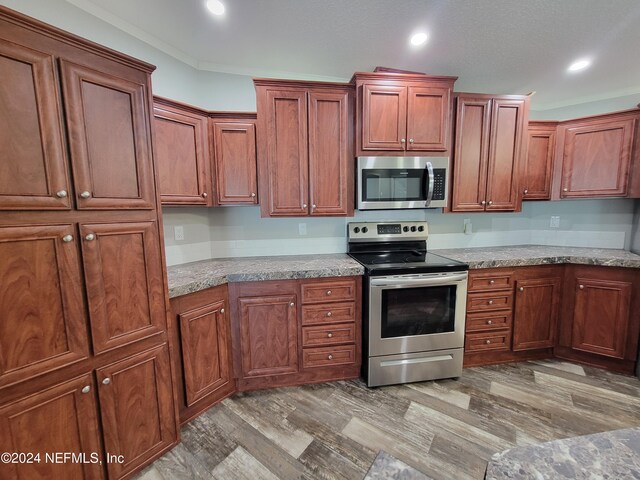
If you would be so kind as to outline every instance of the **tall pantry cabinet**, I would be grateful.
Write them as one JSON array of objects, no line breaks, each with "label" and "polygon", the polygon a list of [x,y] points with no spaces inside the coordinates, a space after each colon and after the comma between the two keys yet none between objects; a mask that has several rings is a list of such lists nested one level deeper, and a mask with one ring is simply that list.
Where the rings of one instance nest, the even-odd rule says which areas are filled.
[{"label": "tall pantry cabinet", "polygon": [[[41,453],[40,462],[3,464],[3,478],[63,478],[67,479],[124,478],[177,443],[177,424],[167,341],[167,305],[158,198],[156,192],[151,135],[150,75],[153,67],[0,7],[0,235],[0,452]],[[87,462],[46,463],[44,454],[57,452],[85,453]],[[118,459],[107,463],[107,454]]]}]

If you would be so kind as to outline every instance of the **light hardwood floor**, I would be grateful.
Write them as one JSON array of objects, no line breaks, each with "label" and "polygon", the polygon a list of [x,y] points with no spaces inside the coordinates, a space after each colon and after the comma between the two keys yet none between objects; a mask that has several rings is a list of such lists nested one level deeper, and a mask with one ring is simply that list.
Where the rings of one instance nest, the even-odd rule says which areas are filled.
[{"label": "light hardwood floor", "polygon": [[379,451],[384,450],[405,463],[436,479],[483,479],[487,460],[495,453],[514,446],[539,443],[556,439],[640,425],[640,382],[637,378],[613,374],[594,368],[556,361],[537,361],[465,369],[461,378],[371,389],[359,380],[268,390],[238,394],[214,407],[182,429],[182,443],[143,471],[137,480],[204,479],[362,479]]}]

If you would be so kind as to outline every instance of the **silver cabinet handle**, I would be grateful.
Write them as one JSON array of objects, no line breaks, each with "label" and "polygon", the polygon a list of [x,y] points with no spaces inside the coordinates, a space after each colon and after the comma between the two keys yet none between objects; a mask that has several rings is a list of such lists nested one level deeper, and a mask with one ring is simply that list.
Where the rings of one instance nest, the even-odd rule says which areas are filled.
[{"label": "silver cabinet handle", "polygon": [[296,304],[293,302],[291,302],[290,305],[292,307]]},{"label": "silver cabinet handle", "polygon": [[103,385],[109,385],[111,382],[111,380],[107,377],[103,379],[102,382]]},{"label": "silver cabinet handle", "polygon": [[304,202],[302,206],[305,210],[307,208],[307,204],[305,203]]},{"label": "silver cabinet handle", "polygon": [[332,332],[328,332],[327,335],[328,338],[332,338],[333,337],[333,333]]},{"label": "silver cabinet handle", "polygon": [[92,233],[85,235],[85,240],[88,241],[93,241],[95,239],[95,235]]},{"label": "silver cabinet handle", "polygon": [[406,143],[406,139],[404,138],[402,138],[401,141],[402,144],[405,144]]},{"label": "silver cabinet handle", "polygon": [[486,201],[482,200],[484,201],[481,201],[481,205],[484,205],[482,206],[486,205]]},{"label": "silver cabinet handle", "polygon": [[331,354],[329,354],[327,358],[330,360],[334,359],[333,358],[333,355]]},{"label": "silver cabinet handle", "polygon": [[91,197],[91,193],[88,191],[84,191],[80,193],[80,197],[84,199],[87,199]]},{"label": "silver cabinet handle", "polygon": [[68,243],[73,241],[73,236],[68,234],[62,237],[63,242]]},{"label": "silver cabinet handle", "polygon": [[256,193],[253,192],[249,195],[252,197],[256,197]]},{"label": "silver cabinet handle", "polygon": [[492,205],[493,203],[494,202],[490,201],[489,200],[488,205]]},{"label": "silver cabinet handle", "polygon": [[493,300],[489,300],[488,303],[490,305],[494,304],[493,303]]},{"label": "silver cabinet handle", "polygon": [[312,204],[312,208],[315,209],[316,208],[316,204]]},{"label": "silver cabinet handle", "polygon": [[225,309],[223,308],[221,308],[220,311],[221,314],[224,314],[225,313]]},{"label": "silver cabinet handle", "polygon": [[528,193],[528,189],[524,189],[524,192],[522,193],[527,194]]},{"label": "silver cabinet handle", "polygon": [[492,325],[493,321],[492,323],[492,320],[488,320],[487,323],[488,325]]},{"label": "silver cabinet handle", "polygon": [[563,192],[568,192],[568,188],[564,187],[566,188],[563,188]]},{"label": "silver cabinet handle", "polygon": [[495,280],[490,280],[489,283],[491,285],[495,284]]},{"label": "silver cabinet handle", "polygon": [[486,340],[486,344],[491,344],[491,340]]},{"label": "silver cabinet handle", "polygon": [[91,391],[91,387],[90,386],[86,386],[81,389],[81,391],[84,395],[85,394],[89,393]]},{"label": "silver cabinet handle", "polygon": [[63,198],[67,197],[67,191],[65,190],[61,190],[55,193],[58,198]]},{"label": "silver cabinet handle", "polygon": [[328,317],[331,317],[332,316],[332,312],[330,311],[326,313],[327,318]]},{"label": "silver cabinet handle", "polygon": [[523,286],[522,288],[521,286],[519,289],[520,292],[523,292],[524,290]]},{"label": "silver cabinet handle", "polygon": [[409,138],[409,143],[412,144],[414,143],[414,139],[412,137],[410,140]]},{"label": "silver cabinet handle", "polygon": [[202,195],[203,198],[207,198],[208,195],[207,192],[203,192]]},{"label": "silver cabinet handle", "polygon": [[584,289],[584,285],[579,285],[579,287],[581,290]]},{"label": "silver cabinet handle", "polygon": [[332,295],[332,291],[331,290],[327,290],[326,293],[327,297],[328,296]]}]

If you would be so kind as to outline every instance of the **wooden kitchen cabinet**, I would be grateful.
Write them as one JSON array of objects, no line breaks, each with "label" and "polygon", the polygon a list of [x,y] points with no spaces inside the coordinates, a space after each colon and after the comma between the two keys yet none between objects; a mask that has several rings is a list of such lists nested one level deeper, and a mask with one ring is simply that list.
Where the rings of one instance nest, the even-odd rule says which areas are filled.
[{"label": "wooden kitchen cabinet", "polygon": [[256,141],[256,113],[234,113],[232,117],[227,113],[218,113],[210,112],[210,138],[212,139],[215,164],[215,175],[217,199],[217,205],[251,205],[258,204]]},{"label": "wooden kitchen cabinet", "polygon": [[418,74],[379,72],[372,73],[356,73],[353,78],[357,93],[357,132],[356,148],[358,156],[383,155],[403,155],[409,152],[436,152],[440,155],[450,149],[450,128],[451,94],[456,77],[440,77]]},{"label": "wooden kitchen cabinet", "polygon": [[526,128],[528,116],[529,100],[527,96],[508,95],[501,96],[461,93],[456,95],[456,120],[451,212],[480,211],[520,211],[522,197],[519,193],[520,171],[526,149]]},{"label": "wooden kitchen cabinet", "polygon": [[212,205],[213,191],[208,129],[208,113],[195,108],[159,97],[154,97],[155,159],[157,165],[160,195],[163,205]]},{"label": "wooden kitchen cabinet", "polygon": [[258,108],[258,138],[259,186],[261,194],[261,216],[352,216],[354,207],[354,193],[352,133],[353,98],[351,85],[314,82],[301,82],[255,79]]},{"label": "wooden kitchen cabinet", "polygon": [[629,185],[633,183],[631,176],[639,166],[631,165],[634,157],[634,144],[640,112],[636,109],[623,112],[571,120],[560,124],[558,131],[558,154],[562,160],[561,165],[556,170],[554,198],[576,198],[621,197],[628,196],[630,192]]},{"label": "wooden kitchen cabinet", "polygon": [[567,267],[564,280],[566,287],[563,302],[562,320],[559,331],[559,341],[556,350],[557,356],[631,373],[637,360],[638,335],[640,328],[640,272],[636,269],[572,265]]},{"label": "wooden kitchen cabinet", "polygon": [[123,359],[96,370],[105,449],[107,453],[124,456],[124,463],[114,462],[108,464],[107,468],[110,478],[119,478],[132,472],[173,445],[177,434],[174,418],[174,408],[168,348],[165,344]]},{"label": "wooden kitchen cabinet", "polygon": [[553,175],[556,142],[557,122],[546,122],[530,121],[528,125],[528,142],[527,155],[521,183],[522,189],[523,200],[549,200],[551,197],[551,190]]},{"label": "wooden kitchen cabinet", "polygon": [[173,361],[178,377],[178,401],[181,423],[185,423],[236,391],[236,387],[232,369],[231,346],[227,285],[222,285],[194,293],[173,298],[171,304],[175,322],[170,336],[182,353],[173,357]]}]

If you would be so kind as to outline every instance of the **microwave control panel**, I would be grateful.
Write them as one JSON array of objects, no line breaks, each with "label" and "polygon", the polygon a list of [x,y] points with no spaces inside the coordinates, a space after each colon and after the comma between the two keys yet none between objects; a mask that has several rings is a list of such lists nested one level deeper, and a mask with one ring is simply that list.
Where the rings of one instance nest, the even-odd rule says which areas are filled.
[{"label": "microwave control panel", "polygon": [[446,169],[442,168],[434,168],[434,186],[432,200],[445,200],[446,182]]}]

